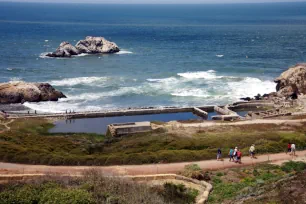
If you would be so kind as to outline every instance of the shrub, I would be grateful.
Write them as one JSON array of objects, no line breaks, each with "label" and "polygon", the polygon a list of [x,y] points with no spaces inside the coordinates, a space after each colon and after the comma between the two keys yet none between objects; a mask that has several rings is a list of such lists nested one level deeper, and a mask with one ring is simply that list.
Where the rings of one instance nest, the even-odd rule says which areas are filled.
[{"label": "shrub", "polygon": [[197,197],[199,192],[198,191],[194,189],[186,188],[185,185],[181,184],[175,185],[177,184],[169,183],[165,183],[163,187],[164,187],[163,196],[164,197],[166,202],[180,204],[188,204],[195,203],[196,197]]},{"label": "shrub", "polygon": [[293,171],[300,172],[306,169],[306,163],[302,162],[298,162],[290,161],[285,163],[281,166],[281,170],[287,172],[291,172]]},{"label": "shrub", "polygon": [[61,189],[55,188],[57,189],[49,189],[41,193],[40,203],[49,204],[69,203],[70,204],[93,204],[94,202],[92,195],[88,192],[84,190],[78,189]]},{"label": "shrub", "polygon": [[183,171],[179,173],[182,175],[186,177],[193,178],[193,179],[209,181],[210,179],[210,178],[207,172],[205,172],[196,164],[190,164],[185,166]]}]

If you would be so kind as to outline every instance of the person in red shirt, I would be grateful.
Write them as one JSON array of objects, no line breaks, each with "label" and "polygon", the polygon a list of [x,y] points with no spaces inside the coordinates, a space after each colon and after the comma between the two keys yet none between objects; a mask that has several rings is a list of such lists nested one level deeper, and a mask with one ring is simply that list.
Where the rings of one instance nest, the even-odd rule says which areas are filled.
[{"label": "person in red shirt", "polygon": [[291,150],[291,143],[288,143],[287,148],[287,152],[286,155],[289,151],[290,154]]},{"label": "person in red shirt", "polygon": [[241,163],[242,154],[240,150],[238,150],[237,153],[237,158],[236,163]]}]

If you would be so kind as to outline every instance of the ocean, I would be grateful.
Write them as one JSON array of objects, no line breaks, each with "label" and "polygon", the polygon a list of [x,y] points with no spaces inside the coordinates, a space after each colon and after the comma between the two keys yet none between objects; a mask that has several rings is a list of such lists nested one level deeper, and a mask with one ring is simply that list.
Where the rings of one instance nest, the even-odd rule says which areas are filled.
[{"label": "ocean", "polygon": [[[271,92],[275,90],[274,78],[278,76],[291,65],[306,61],[306,3],[237,4],[217,5],[118,5],[23,3],[0,3],[0,82],[16,81],[47,82],[67,95],[67,99],[62,99],[57,102],[25,103],[27,107],[44,112],[63,112],[68,109],[76,111],[95,110],[107,110],[134,107],[193,106],[231,103],[243,97]],[[118,45],[122,50],[119,54],[105,55],[83,55],[65,59],[53,59],[43,57],[42,53],[54,51],[62,41],[68,41],[73,44],[87,36],[102,36]]]}]

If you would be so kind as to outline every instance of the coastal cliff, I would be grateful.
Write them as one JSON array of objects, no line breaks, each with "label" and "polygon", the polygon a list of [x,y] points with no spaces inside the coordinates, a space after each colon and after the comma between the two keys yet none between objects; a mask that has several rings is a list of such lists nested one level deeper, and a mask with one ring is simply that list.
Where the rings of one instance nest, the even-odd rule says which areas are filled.
[{"label": "coastal cliff", "polygon": [[306,63],[301,63],[303,64],[298,64],[290,68],[286,71],[282,73],[279,77],[274,80],[277,84],[276,89],[277,93],[281,95],[286,97],[290,97],[294,95],[306,94]]},{"label": "coastal cliff", "polygon": [[56,101],[60,98],[65,98],[66,96],[61,92],[53,88],[50,84],[46,83],[37,83],[17,82],[12,82],[8,83],[0,83],[0,104],[19,103],[30,102],[51,101]]},{"label": "coastal cliff", "polygon": [[85,53],[87,54],[108,53],[115,53],[120,51],[119,47],[113,42],[111,42],[102,37],[97,37],[87,36],[85,40],[81,40],[74,46],[72,45],[68,42],[62,42],[55,52],[45,54],[47,55],[45,56],[52,57],[71,57],[71,56]]}]

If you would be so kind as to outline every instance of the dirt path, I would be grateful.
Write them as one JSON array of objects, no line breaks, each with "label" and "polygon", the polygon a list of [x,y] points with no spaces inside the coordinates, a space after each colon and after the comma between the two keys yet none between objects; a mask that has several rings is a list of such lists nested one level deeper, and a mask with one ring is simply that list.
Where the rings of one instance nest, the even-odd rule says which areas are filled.
[{"label": "dirt path", "polygon": [[247,166],[260,163],[267,162],[281,162],[289,160],[293,160],[306,161],[306,150],[297,152],[297,157],[293,157],[289,154],[281,153],[277,154],[261,155],[256,159],[252,159],[249,157],[242,157],[242,164],[238,164],[231,162],[229,162],[227,158],[223,161],[209,160],[194,162],[187,162],[164,164],[133,165],[113,166],[104,167],[82,166],[56,166],[34,165],[15,164],[9,163],[0,163],[0,175],[21,174],[50,174],[48,173],[63,175],[79,175],[85,170],[94,168],[98,169],[102,171],[107,175],[143,175],[156,174],[177,173],[182,170],[183,170],[185,165],[189,164],[194,163],[198,164],[202,169],[207,170],[214,170],[244,166]]},{"label": "dirt path", "polygon": [[0,123],[0,125],[1,125],[5,127],[5,130],[0,131],[0,134],[6,131],[9,131],[11,129],[8,125],[13,122],[14,122],[14,119],[13,119],[8,122],[4,123]]},{"label": "dirt path", "polygon": [[181,123],[174,121],[168,123],[164,125],[155,125],[158,127],[166,127],[170,128],[174,126],[181,127],[202,127],[221,126],[233,126],[259,124],[273,124],[280,125],[285,123],[292,124],[297,123],[306,122],[306,119],[289,120],[271,119],[258,119],[254,120],[251,120],[235,122],[223,122],[225,123],[212,121],[207,121],[200,123]]}]

